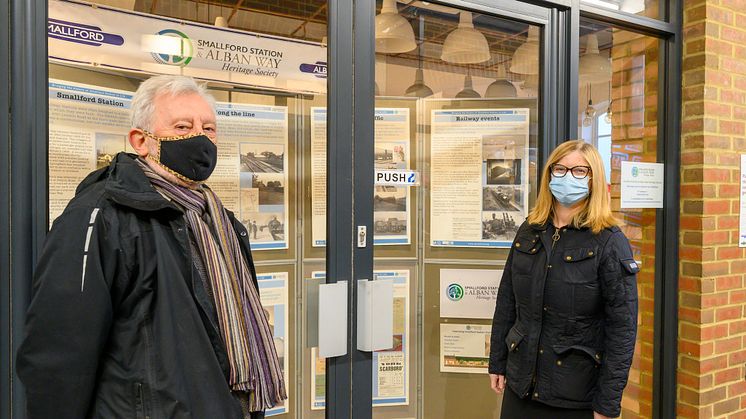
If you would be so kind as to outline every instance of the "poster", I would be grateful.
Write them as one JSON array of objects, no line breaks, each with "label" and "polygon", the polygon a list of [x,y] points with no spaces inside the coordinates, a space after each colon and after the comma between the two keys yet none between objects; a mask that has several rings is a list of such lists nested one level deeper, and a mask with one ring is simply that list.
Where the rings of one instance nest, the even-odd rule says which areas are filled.
[{"label": "poster", "polygon": [[51,60],[119,70],[127,70],[152,74],[179,74],[199,78],[300,92],[324,93],[326,89],[326,48],[317,43],[208,25],[161,16],[156,16],[99,5],[92,6],[83,2],[50,0],[49,5],[48,34],[48,53]]},{"label": "poster", "polygon": [[[286,386],[290,386],[289,375],[288,308],[288,276],[287,272],[281,272],[277,273],[271,273],[257,274],[257,279],[261,302],[268,319],[270,329],[272,330],[275,346],[283,373]],[[272,416],[287,413],[292,404],[289,398],[280,405],[266,411],[266,416]]]},{"label": "poster", "polygon": [[[218,160],[215,170],[207,182],[220,198],[226,208],[233,211],[249,232],[252,250],[288,248],[285,229],[288,222],[288,114],[287,107],[217,103],[216,108],[218,128]],[[49,212],[50,225],[59,216],[73,196],[78,185],[90,172],[107,166],[119,151],[133,152],[127,138],[131,125],[130,114],[131,92],[58,80],[49,79]]]},{"label": "poster", "polygon": [[217,103],[218,139],[218,163],[207,183],[221,199],[225,207],[234,212],[239,220],[247,228],[252,250],[288,249],[287,235],[289,194],[288,189],[288,114],[287,107],[277,106]]},{"label": "poster", "polygon": [[[399,245],[411,243],[412,226],[410,220],[412,188],[407,186],[383,185],[376,185],[374,193],[374,245]],[[375,150],[374,155],[375,169],[391,171],[409,169],[411,164],[410,135],[410,116],[408,108],[375,108]],[[311,110],[311,165],[312,187],[311,195],[312,217],[312,243],[314,247],[326,246],[326,150],[327,146],[326,129],[326,108],[314,106]]]},{"label": "poster", "polygon": [[739,247],[746,247],[746,154],[742,154],[741,157],[740,186],[740,212],[739,218],[740,222],[739,235]]},{"label": "poster", "polygon": [[661,163],[649,163],[626,161],[621,161],[621,208],[663,208],[664,176],[664,165]]},{"label": "poster", "polygon": [[491,269],[440,269],[440,317],[449,318],[493,319],[499,285],[504,271]]},{"label": "poster", "polygon": [[469,373],[487,373],[489,361],[491,325],[462,324],[440,324],[440,372]]},{"label": "poster", "polygon": [[[410,347],[409,310],[409,270],[396,271],[376,270],[374,274],[374,279],[392,279],[394,286],[393,346],[391,349],[373,352],[372,362],[373,370],[373,406],[393,406],[409,404],[409,352]],[[318,357],[316,348],[312,348],[311,355],[311,410],[322,410],[325,406],[325,360]],[[312,272],[312,278],[325,278],[325,272]]]},{"label": "poster", "polygon": [[118,152],[126,150],[132,152],[126,137],[131,125],[130,116],[131,92],[50,79],[48,84],[49,88],[49,144],[48,160],[49,170],[49,226],[62,212],[72,198],[79,183],[92,171],[107,166]]},{"label": "poster", "polygon": [[433,110],[431,115],[430,222],[431,246],[478,247],[510,247],[517,230],[527,215],[529,183],[529,109],[497,109]]}]

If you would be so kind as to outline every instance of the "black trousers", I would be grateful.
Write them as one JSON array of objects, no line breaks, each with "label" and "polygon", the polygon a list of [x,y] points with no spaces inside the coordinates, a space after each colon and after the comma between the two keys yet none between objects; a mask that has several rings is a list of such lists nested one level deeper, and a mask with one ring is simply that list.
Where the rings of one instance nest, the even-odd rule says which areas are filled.
[{"label": "black trousers", "polygon": [[501,419],[593,419],[593,411],[590,409],[569,409],[551,406],[532,400],[529,398],[524,399],[520,397],[507,386],[503,394],[501,412]]}]

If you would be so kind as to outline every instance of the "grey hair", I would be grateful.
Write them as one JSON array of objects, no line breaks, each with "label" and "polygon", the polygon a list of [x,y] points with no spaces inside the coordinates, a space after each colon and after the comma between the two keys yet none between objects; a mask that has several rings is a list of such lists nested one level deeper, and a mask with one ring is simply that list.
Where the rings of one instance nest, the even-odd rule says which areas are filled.
[{"label": "grey hair", "polygon": [[162,94],[166,94],[176,96],[186,94],[196,93],[206,100],[214,111],[215,107],[215,99],[206,89],[204,85],[198,84],[192,77],[175,75],[158,75],[150,78],[142,82],[133,97],[131,105],[132,123],[132,127],[152,131],[152,120],[155,109],[154,102],[156,97]]}]

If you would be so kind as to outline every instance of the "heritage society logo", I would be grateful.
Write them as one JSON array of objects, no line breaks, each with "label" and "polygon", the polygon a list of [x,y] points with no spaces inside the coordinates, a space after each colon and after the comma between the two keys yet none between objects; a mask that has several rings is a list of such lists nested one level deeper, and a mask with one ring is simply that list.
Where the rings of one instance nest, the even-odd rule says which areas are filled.
[{"label": "heritage society logo", "polygon": [[638,177],[639,175],[639,167],[637,166],[633,166],[632,171],[632,176],[634,177]]},{"label": "heritage society logo", "polygon": [[305,63],[301,64],[299,68],[301,72],[313,74],[316,78],[327,78],[327,62],[318,61],[313,64],[309,63]]},{"label": "heritage society logo", "polygon": [[106,44],[117,46],[123,45],[124,39],[122,36],[105,32],[99,27],[49,18],[48,21],[48,37],[71,42],[97,47]]},{"label": "heritage society logo", "polygon": [[446,290],[448,299],[452,301],[458,301],[462,299],[464,295],[464,288],[459,284],[455,283],[449,285]]},{"label": "heritage society logo", "polygon": [[181,42],[181,50],[180,54],[169,54],[152,52],[151,54],[155,61],[161,64],[171,65],[183,67],[189,64],[193,57],[194,47],[189,37],[182,32],[172,29],[166,29],[160,31],[155,35],[179,38]]}]

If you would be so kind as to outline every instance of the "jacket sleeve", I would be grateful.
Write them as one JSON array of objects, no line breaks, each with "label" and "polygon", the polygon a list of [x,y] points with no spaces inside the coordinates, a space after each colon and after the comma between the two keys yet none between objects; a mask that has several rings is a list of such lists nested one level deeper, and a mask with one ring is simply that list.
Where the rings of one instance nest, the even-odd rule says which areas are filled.
[{"label": "jacket sleeve", "polygon": [[503,375],[506,373],[507,349],[504,341],[510,329],[514,324],[516,320],[515,297],[513,292],[512,281],[511,268],[513,252],[512,246],[509,255],[507,259],[498,291],[498,295],[493,319],[491,332],[489,365],[488,369],[489,373]]},{"label": "jacket sleeve", "polygon": [[622,394],[626,385],[635,347],[637,326],[638,299],[636,277],[639,268],[634,260],[628,241],[621,231],[616,231],[609,240],[604,251],[604,258],[601,262],[600,273],[602,284],[605,317],[604,336],[604,349],[605,353],[597,383],[597,389],[592,405],[595,411],[609,417],[616,417],[620,415]]},{"label": "jacket sleeve", "polygon": [[109,257],[113,251],[106,238],[105,224],[99,210],[94,208],[69,208],[55,222],[46,240],[37,265],[33,280],[33,297],[27,313],[25,335],[17,354],[17,372],[26,389],[27,401],[27,417],[31,419],[54,418],[60,419],[85,418],[88,412],[96,383],[97,367],[112,321],[112,309],[110,286],[117,265]]}]

